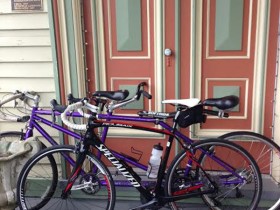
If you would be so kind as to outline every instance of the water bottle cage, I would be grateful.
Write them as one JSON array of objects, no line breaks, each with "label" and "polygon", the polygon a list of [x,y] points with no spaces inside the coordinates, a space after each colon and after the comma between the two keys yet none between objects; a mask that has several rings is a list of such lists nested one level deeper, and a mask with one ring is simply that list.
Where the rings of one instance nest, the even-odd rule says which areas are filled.
[{"label": "water bottle cage", "polygon": [[[147,177],[150,178],[157,178],[157,176],[159,169],[160,165],[152,165],[149,161],[149,165],[147,171]],[[152,176],[150,175],[156,175],[156,177]]]}]

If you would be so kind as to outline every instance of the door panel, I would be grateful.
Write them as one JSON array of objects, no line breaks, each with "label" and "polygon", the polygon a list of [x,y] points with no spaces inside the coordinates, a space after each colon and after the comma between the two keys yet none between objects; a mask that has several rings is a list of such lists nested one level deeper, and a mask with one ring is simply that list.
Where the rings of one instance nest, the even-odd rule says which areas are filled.
[{"label": "door panel", "polygon": [[228,95],[237,95],[240,99],[240,105],[232,110],[229,119],[217,119],[217,117],[208,117],[207,123],[196,127],[196,135],[216,136],[224,132],[232,130],[254,130],[253,120],[254,108],[254,93],[253,89],[256,82],[256,63],[255,54],[257,10],[258,2],[250,0],[240,0],[236,1],[232,0],[203,0],[197,6],[198,12],[201,6],[201,10],[201,43],[200,58],[196,65],[200,67],[197,74],[197,90],[196,95],[202,99],[216,97],[222,97]]},{"label": "door panel", "polygon": [[[108,1],[102,1],[102,5],[104,30],[104,42],[105,62],[104,69],[101,69],[104,81],[100,88],[108,90],[128,89],[130,92],[129,98],[135,94],[136,86],[141,81],[147,82],[149,86],[148,90],[153,96],[155,92],[155,81],[154,76],[155,74],[154,65],[154,6],[153,1],[142,0],[126,1],[106,0]],[[136,111],[141,109],[154,110],[155,108],[155,98],[151,101],[141,99],[140,102],[124,108],[125,111],[118,110],[117,113],[136,113]]]}]

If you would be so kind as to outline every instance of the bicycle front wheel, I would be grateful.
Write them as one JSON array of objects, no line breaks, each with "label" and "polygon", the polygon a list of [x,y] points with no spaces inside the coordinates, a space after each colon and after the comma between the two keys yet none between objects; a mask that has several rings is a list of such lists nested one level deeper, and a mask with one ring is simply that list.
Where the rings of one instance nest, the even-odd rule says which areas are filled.
[{"label": "bicycle front wheel", "polygon": [[[86,209],[114,209],[116,193],[112,177],[106,166],[92,154],[88,152],[87,157],[82,166],[82,171],[72,188],[67,198],[61,196],[63,190],[65,189],[67,182],[69,176],[76,157],[75,146],[70,146],[61,145],[48,148],[41,151],[31,158],[25,165],[20,173],[17,185],[17,198],[20,209],[53,209],[66,210],[77,209],[81,210]],[[49,156],[55,157],[56,165],[56,173],[53,173],[54,169],[49,167]],[[68,163],[72,161],[72,165]]]},{"label": "bicycle front wheel", "polygon": [[221,209],[242,209],[253,210],[257,208],[261,196],[262,186],[262,181],[259,169],[256,163],[246,150],[230,141],[215,139],[204,140],[199,141],[191,145],[189,150],[185,150],[178,154],[172,162],[167,173],[167,181],[165,187],[165,192],[170,196],[182,198],[170,203],[171,209],[187,209],[188,200],[187,198],[195,196],[201,196],[210,209],[220,210]]},{"label": "bicycle front wheel", "polygon": [[279,187],[280,183],[280,147],[273,141],[267,137],[257,133],[246,131],[237,131],[235,132],[231,132],[223,135],[218,138],[220,138],[228,140],[233,141],[241,146],[247,150],[250,154],[256,161],[260,169],[262,175],[263,189],[261,200],[259,206],[265,209],[273,210],[280,206],[280,191]]}]

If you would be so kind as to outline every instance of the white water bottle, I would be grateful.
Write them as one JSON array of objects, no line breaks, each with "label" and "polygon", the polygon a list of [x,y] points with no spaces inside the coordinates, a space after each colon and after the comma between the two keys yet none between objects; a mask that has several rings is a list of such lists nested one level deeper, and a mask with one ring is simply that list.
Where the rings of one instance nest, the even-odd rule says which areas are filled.
[{"label": "white water bottle", "polygon": [[158,144],[153,146],[153,148],[149,162],[148,168],[146,174],[148,178],[157,178],[159,168],[161,161],[161,157],[163,152],[163,148],[160,143]]}]

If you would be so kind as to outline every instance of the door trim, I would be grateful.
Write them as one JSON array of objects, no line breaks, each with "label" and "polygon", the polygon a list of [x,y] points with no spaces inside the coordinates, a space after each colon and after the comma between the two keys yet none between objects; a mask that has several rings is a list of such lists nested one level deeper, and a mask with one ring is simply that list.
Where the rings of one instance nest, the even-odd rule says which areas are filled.
[{"label": "door trim", "polygon": [[266,80],[266,73],[268,46],[269,21],[270,9],[270,1],[264,1],[258,0],[257,24],[256,29],[257,32],[256,37],[255,51],[254,76],[254,84],[253,88],[254,90],[253,94],[252,121],[252,131],[260,133],[263,133],[264,125],[264,104],[265,100],[264,98],[265,94]]},{"label": "door trim", "polygon": [[92,12],[92,20],[95,20],[96,25],[93,25],[93,29],[95,33],[93,39],[93,40],[98,42],[94,44],[95,47],[94,58],[96,62],[95,71],[96,78],[95,79],[96,84],[100,84],[95,88],[98,90],[106,90],[107,85],[106,78],[106,64],[105,59],[106,61],[105,52],[104,25],[103,14],[103,10],[102,1],[91,1],[92,7],[90,8],[96,8],[96,12]]}]

